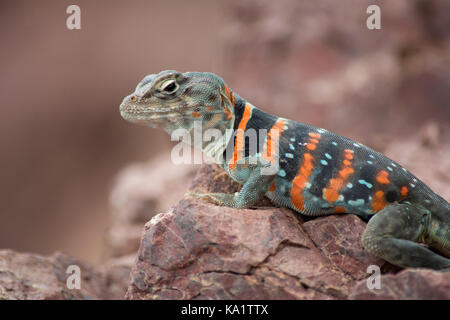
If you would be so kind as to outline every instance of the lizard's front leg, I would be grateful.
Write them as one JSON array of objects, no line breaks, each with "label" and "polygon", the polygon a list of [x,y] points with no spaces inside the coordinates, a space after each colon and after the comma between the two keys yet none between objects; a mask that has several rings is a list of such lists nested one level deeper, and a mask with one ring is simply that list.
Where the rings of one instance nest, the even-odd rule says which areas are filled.
[{"label": "lizard's front leg", "polygon": [[258,168],[254,168],[251,172],[249,177],[239,192],[233,194],[219,193],[204,193],[206,194],[190,193],[188,195],[220,205],[236,208],[247,208],[255,204],[262,199],[274,180],[275,175],[262,174]]}]

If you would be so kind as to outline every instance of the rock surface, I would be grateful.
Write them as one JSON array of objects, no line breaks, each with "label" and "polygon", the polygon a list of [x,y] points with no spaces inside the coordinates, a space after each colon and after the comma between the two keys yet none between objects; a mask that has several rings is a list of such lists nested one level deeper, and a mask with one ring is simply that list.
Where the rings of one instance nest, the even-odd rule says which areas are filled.
[{"label": "rock surface", "polygon": [[127,166],[119,173],[110,196],[110,202],[112,221],[106,236],[107,252],[108,257],[119,257],[130,254],[135,254],[138,248],[143,224],[153,217],[157,212],[167,211],[174,204],[181,199],[195,174],[196,166],[192,165],[176,165],[170,162],[170,152],[165,152],[150,161]]},{"label": "rock surface", "polygon": [[380,278],[380,290],[371,290],[367,288],[365,280],[356,285],[349,297],[351,299],[412,299],[417,300],[425,299],[430,300],[434,299],[445,300],[450,300],[450,274],[423,269],[409,269],[403,271],[396,275],[385,275]]},{"label": "rock surface", "polygon": [[[120,299],[124,297],[121,291],[111,286],[108,276],[85,263],[65,254],[60,253],[56,253],[50,256],[43,256],[35,254],[19,253],[9,250],[0,250],[0,300],[5,299],[33,300],[50,299],[54,300],[79,299]],[[66,273],[67,269],[70,265],[77,265],[80,269],[80,289],[69,289],[67,285],[67,280],[70,274]]]}]

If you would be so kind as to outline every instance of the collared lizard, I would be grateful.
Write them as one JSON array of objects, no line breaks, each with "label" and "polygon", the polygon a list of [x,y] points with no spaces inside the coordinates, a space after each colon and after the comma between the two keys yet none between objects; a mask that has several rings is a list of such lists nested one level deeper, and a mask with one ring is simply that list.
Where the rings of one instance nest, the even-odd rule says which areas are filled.
[{"label": "collared lizard", "polygon": [[[192,195],[220,205],[238,208],[245,208],[253,205],[265,195],[275,204],[290,208],[302,214],[310,216],[351,213],[369,221],[361,240],[363,247],[370,253],[400,267],[421,267],[447,271],[450,267],[450,205],[416,177],[396,162],[362,144],[320,128],[271,115],[257,108],[232,91],[221,78],[212,73],[190,72],[184,73],[168,70],[159,73],[147,75],[137,86],[133,93],[125,97],[120,106],[121,117],[129,121],[163,129],[170,134],[182,128],[191,137],[188,142],[216,160],[234,180],[243,185],[240,192],[234,194],[214,193]],[[222,135],[196,142],[192,137],[199,128],[204,132],[218,132]]]}]

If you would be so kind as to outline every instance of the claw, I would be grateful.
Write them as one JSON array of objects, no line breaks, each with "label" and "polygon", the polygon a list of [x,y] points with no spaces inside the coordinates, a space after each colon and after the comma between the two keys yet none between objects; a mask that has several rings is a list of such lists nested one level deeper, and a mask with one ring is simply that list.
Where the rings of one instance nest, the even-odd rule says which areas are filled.
[{"label": "claw", "polygon": [[220,203],[217,198],[216,200],[213,195],[205,193],[201,193],[189,192],[190,193],[186,193],[185,196],[189,196],[207,202],[215,204],[220,204]]}]

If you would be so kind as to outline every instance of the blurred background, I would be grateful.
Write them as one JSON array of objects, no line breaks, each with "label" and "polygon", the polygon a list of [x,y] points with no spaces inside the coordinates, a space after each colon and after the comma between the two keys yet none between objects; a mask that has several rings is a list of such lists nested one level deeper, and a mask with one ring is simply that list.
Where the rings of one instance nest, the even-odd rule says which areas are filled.
[{"label": "blurred background", "polygon": [[[310,0],[156,1],[22,1],[0,0],[0,107],[0,145],[2,152],[0,160],[0,247],[46,254],[59,250],[93,262],[99,262],[104,255],[107,235],[112,222],[111,207],[117,197],[117,178],[131,163],[155,163],[157,156],[169,151],[171,146],[170,137],[157,130],[133,125],[122,120],[118,111],[119,104],[145,75],[167,69],[183,71],[209,71],[221,75],[233,90],[260,108],[284,117],[322,127],[357,140],[390,156],[412,171],[446,199],[450,201],[450,0],[356,1]],[[68,30],[66,9],[72,3],[81,7],[81,30]],[[381,30],[367,30],[367,8],[372,3],[381,7]],[[170,193],[171,185],[166,185],[162,193]],[[158,179],[151,178],[151,185],[159,185]]]}]

